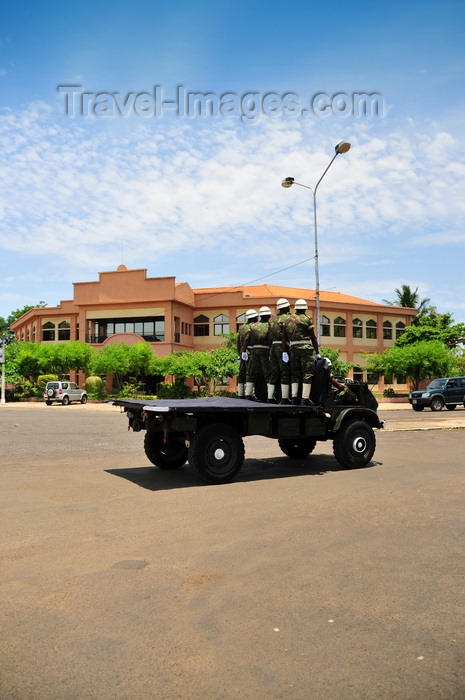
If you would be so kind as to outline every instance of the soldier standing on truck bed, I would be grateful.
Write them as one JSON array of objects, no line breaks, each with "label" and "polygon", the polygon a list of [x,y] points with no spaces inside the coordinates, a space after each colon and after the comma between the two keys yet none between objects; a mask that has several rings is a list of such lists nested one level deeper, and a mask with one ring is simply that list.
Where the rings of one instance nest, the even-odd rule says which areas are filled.
[{"label": "soldier standing on truck bed", "polygon": [[281,383],[281,404],[290,404],[289,393],[290,374],[289,361],[289,350],[284,333],[284,324],[286,317],[290,312],[290,305],[288,300],[284,298],[280,298],[277,302],[277,313],[270,318],[269,323],[270,368],[270,373],[268,387],[268,402],[272,403],[276,402],[274,396],[277,382]]},{"label": "soldier standing on truck bed", "polygon": [[[290,367],[292,394],[292,405],[312,405],[310,398],[312,376],[314,372],[314,359],[320,357],[318,343],[316,338],[312,319],[305,313],[308,307],[307,302],[303,299],[298,299],[295,304],[295,313],[287,315],[284,325],[284,336],[290,347]],[[302,392],[300,396],[300,386],[302,386]]]},{"label": "soldier standing on truck bed", "polygon": [[268,321],[271,315],[271,310],[266,306],[260,308],[259,312],[260,316],[258,321],[251,323],[244,340],[243,351],[248,354],[248,360],[246,370],[246,380],[245,399],[254,400],[260,395],[260,381],[263,377],[268,384],[270,370],[268,337],[269,327]]},{"label": "soldier standing on truck bed", "polygon": [[246,310],[245,317],[246,321],[239,329],[237,341],[237,347],[239,367],[237,382],[237,392],[239,398],[243,398],[245,394],[245,388],[248,356],[247,358],[247,353],[244,353],[243,348],[245,337],[249,329],[251,320],[257,320],[258,316],[257,311],[253,309]]}]

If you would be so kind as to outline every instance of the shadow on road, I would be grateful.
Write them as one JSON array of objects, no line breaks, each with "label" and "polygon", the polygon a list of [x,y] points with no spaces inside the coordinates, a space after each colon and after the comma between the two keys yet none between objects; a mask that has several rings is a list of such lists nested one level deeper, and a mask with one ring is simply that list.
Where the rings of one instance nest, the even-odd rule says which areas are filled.
[{"label": "shadow on road", "polygon": [[[246,459],[240,472],[236,476],[233,482],[249,482],[263,480],[296,477],[307,475],[314,476],[321,476],[329,472],[345,471],[332,456],[321,455],[299,460],[292,460],[286,457],[280,457],[265,459]],[[189,487],[212,486],[200,480],[186,463],[182,468],[174,470],[162,470],[155,467],[141,467],[104,470],[110,474],[125,479],[143,488],[154,491],[176,489]],[[371,461],[364,469],[370,468],[383,464],[377,461]]]}]

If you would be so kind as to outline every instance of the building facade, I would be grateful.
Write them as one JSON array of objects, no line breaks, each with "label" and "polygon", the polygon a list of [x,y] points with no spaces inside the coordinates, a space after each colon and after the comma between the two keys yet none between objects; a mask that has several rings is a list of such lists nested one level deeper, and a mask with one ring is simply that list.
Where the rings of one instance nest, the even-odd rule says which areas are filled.
[{"label": "building facade", "polygon": [[[156,354],[162,356],[177,350],[213,349],[225,342],[220,334],[238,330],[244,322],[246,309],[267,305],[274,313],[278,298],[285,297],[293,305],[298,298],[306,299],[309,306],[308,313],[315,318],[315,290],[268,285],[193,289],[187,282],[176,282],[175,277],[149,278],[145,269],[130,270],[121,264],[116,271],[100,272],[98,281],[74,283],[74,299],[62,301],[58,306],[31,309],[12,324],[16,340],[43,343],[61,343],[78,340],[89,343],[98,349],[104,345],[124,342],[132,345],[142,340],[149,343]],[[320,295],[321,345],[340,350],[340,359],[357,365],[351,373],[354,379],[370,380],[364,368],[363,352],[381,353],[392,346],[416,313],[415,309],[383,305],[341,293],[322,291]],[[389,378],[389,384],[382,379],[374,387],[380,391],[389,385],[400,391],[407,389],[406,377]],[[236,385],[234,377],[228,384],[233,391]],[[82,381],[83,377],[74,375],[70,378]]]}]

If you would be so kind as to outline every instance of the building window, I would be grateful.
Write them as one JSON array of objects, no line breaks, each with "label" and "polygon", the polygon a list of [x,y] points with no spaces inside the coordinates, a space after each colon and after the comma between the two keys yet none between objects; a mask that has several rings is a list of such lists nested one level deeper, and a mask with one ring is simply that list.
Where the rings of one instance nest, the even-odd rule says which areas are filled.
[{"label": "building window", "polygon": [[214,318],[214,334],[215,336],[219,335],[223,333],[229,333],[229,317],[223,314],[221,314]]},{"label": "building window", "polygon": [[362,368],[358,367],[354,367],[353,372],[353,377],[354,381],[358,382],[362,382],[363,380],[363,372]]},{"label": "building window", "polygon": [[397,322],[399,323],[396,323],[396,339],[400,337],[403,333],[405,329],[405,324],[401,322]]},{"label": "building window", "polygon": [[327,317],[323,315],[321,318],[320,329],[320,335],[326,337],[330,336],[330,319]]},{"label": "building window", "polygon": [[194,318],[194,336],[198,337],[201,336],[209,336],[209,318],[203,315]]},{"label": "building window", "polygon": [[385,321],[383,324],[383,339],[386,340],[391,340],[392,338],[392,323],[389,321]]},{"label": "building window", "polygon": [[377,337],[377,325],[375,321],[373,320],[368,320],[366,323],[366,338],[372,339],[376,339]]},{"label": "building window", "polygon": [[363,325],[361,320],[357,318],[353,320],[353,338],[362,338],[363,336]]},{"label": "building window", "polygon": [[334,321],[334,336],[337,337],[345,337],[346,335],[346,324],[345,319],[341,317],[337,317]]},{"label": "building window", "polygon": [[52,322],[48,322],[43,325],[42,333],[43,331],[43,336],[42,340],[45,342],[50,341],[54,341],[55,339],[55,326]]},{"label": "building window", "polygon": [[35,342],[36,340],[36,326],[34,325],[32,329],[32,342]]},{"label": "building window", "polygon": [[70,323],[67,321],[62,321],[62,322],[58,324],[58,340],[63,341],[70,340]]},{"label": "building window", "polygon": [[245,313],[243,313],[236,317],[236,332],[240,332],[239,331],[241,327],[246,321]]},{"label": "building window", "polygon": [[153,317],[149,318],[134,318],[106,320],[99,320],[94,322],[94,335],[91,337],[90,342],[97,343],[103,343],[109,337],[115,334],[124,333],[133,333],[139,335],[147,342],[163,342],[165,339],[165,324],[164,317]]}]

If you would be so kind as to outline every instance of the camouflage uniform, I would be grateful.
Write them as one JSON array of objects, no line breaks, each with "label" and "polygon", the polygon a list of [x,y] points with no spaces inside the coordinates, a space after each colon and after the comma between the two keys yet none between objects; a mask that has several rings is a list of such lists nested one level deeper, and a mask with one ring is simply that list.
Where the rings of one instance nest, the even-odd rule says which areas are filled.
[{"label": "camouflage uniform", "polygon": [[238,332],[237,345],[237,350],[239,361],[239,369],[237,377],[238,393],[239,396],[243,396],[246,379],[247,365],[247,361],[244,361],[241,356],[244,342],[247,333],[250,328],[250,324],[243,324],[240,328]]},{"label": "camouflage uniform", "polygon": [[[302,401],[305,404],[311,403],[309,400],[311,388],[311,383],[314,370],[314,358],[316,338],[315,338],[312,319],[304,313],[296,313],[288,315],[284,328],[284,334],[290,345],[290,364],[292,399],[292,404],[298,404]],[[302,392],[300,397],[300,387]]]},{"label": "camouflage uniform", "polygon": [[268,322],[263,322],[259,321],[250,325],[245,342],[244,348],[249,354],[249,361],[247,364],[246,379],[247,383],[255,383],[262,373],[267,383],[269,379],[270,369],[269,357],[268,334]]},{"label": "camouflage uniform", "polygon": [[290,371],[289,364],[282,361],[283,345],[283,341],[284,323],[289,314],[276,314],[270,318],[269,323],[270,366],[269,383],[275,386],[280,380],[281,384],[288,385],[290,382]]}]

